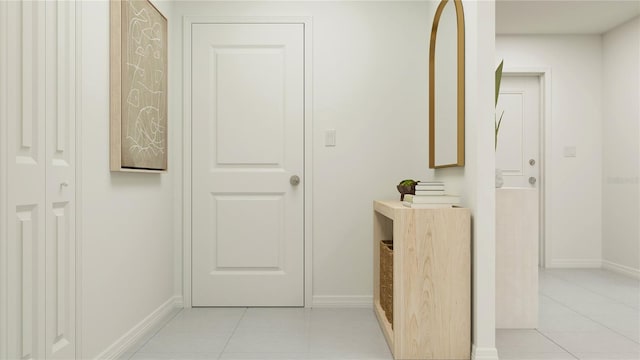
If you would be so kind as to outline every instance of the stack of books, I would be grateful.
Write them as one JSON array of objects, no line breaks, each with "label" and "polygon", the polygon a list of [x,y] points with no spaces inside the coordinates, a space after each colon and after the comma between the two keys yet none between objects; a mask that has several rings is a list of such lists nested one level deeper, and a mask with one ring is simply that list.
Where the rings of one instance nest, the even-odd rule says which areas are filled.
[{"label": "stack of books", "polygon": [[420,181],[416,186],[415,191],[415,195],[408,194],[404,196],[403,206],[414,208],[451,208],[460,204],[460,197],[453,195],[447,195],[445,191],[445,184],[440,181]]}]

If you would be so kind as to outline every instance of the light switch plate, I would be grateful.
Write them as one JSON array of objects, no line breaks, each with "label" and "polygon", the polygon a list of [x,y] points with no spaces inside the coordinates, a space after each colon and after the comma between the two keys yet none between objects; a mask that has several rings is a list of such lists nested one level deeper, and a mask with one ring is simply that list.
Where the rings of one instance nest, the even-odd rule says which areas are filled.
[{"label": "light switch plate", "polygon": [[576,157],[576,147],[574,146],[565,146],[564,149],[564,157]]},{"label": "light switch plate", "polygon": [[336,146],[336,130],[334,129],[327,129],[325,133],[325,146],[328,147],[332,147]]}]

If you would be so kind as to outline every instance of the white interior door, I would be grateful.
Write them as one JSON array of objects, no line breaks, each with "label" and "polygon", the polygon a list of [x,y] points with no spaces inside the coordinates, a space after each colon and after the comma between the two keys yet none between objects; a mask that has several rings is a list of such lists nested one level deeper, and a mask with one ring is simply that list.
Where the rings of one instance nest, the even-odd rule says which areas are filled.
[{"label": "white interior door", "polygon": [[[302,24],[194,24],[192,31],[192,306],[304,306],[303,172],[304,166],[304,29]],[[295,175],[302,180],[296,186]]]},{"label": "white interior door", "polygon": [[504,111],[503,117],[499,133],[496,154],[496,167],[503,171],[504,187],[538,188],[540,161],[539,139],[540,119],[540,78],[536,76],[513,76],[506,74],[502,79],[499,100],[497,106],[498,117]]},{"label": "white interior door", "polygon": [[[498,116],[504,112],[498,138],[496,153],[496,167],[502,170],[504,183],[504,187],[531,189],[535,192],[535,198],[539,199],[541,159],[540,142],[541,116],[542,111],[541,100],[541,78],[537,76],[517,76],[504,73],[501,84],[500,96],[497,106],[497,112]],[[539,257],[539,265],[544,267],[544,254],[543,231],[538,231]],[[530,213],[528,217],[541,219],[540,214],[540,201],[536,201],[534,205],[527,208]]]}]

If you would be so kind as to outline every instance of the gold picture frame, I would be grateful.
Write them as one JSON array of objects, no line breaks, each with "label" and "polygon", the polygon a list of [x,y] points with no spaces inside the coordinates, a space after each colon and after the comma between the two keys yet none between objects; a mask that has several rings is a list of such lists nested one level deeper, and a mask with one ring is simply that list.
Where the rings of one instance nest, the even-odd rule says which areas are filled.
[{"label": "gold picture frame", "polygon": [[[442,0],[437,8],[434,19],[430,38],[429,69],[429,168],[436,169],[450,167],[462,167],[465,163],[465,29],[463,5],[461,0],[446,0]],[[457,104],[457,134],[456,132],[457,152],[456,160],[454,163],[436,164],[436,137],[435,96],[436,90],[435,85],[436,39],[442,14],[446,6],[449,1],[453,1],[455,8],[457,36]],[[445,142],[448,139],[438,139]]]}]

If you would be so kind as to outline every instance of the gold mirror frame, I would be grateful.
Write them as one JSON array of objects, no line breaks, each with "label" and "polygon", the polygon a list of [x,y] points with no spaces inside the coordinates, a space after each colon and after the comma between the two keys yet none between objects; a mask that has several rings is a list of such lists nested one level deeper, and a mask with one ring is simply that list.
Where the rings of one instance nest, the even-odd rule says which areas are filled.
[{"label": "gold mirror frame", "polygon": [[[465,36],[464,31],[465,27],[462,0],[442,0],[439,5],[436,11],[433,23],[430,40],[429,69],[429,168],[433,169],[451,167],[460,167],[464,166],[465,158],[465,83]],[[453,1],[455,6],[457,25],[457,123],[457,162],[453,164],[435,165],[435,158],[435,57],[436,37],[441,15],[448,1]]]}]

